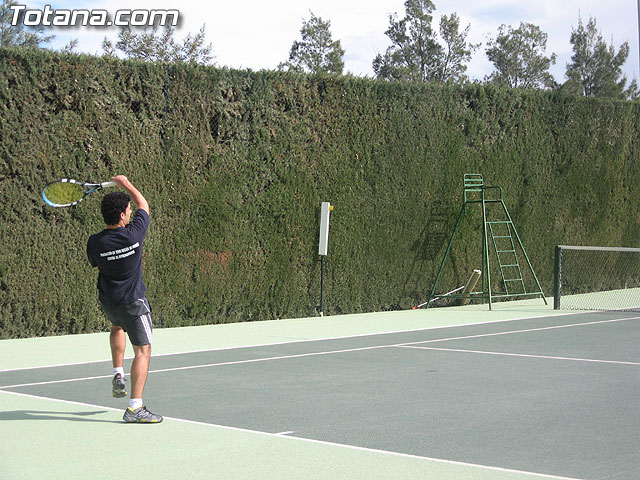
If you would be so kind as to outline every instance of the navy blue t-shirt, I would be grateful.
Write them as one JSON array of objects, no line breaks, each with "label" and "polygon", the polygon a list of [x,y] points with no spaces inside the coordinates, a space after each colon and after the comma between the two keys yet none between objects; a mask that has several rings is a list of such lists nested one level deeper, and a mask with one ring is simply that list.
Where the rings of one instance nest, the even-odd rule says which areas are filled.
[{"label": "navy blue t-shirt", "polygon": [[99,300],[111,305],[122,304],[128,304],[144,297],[146,292],[146,287],[142,279],[142,252],[143,242],[151,219],[145,210],[137,209],[133,219],[127,226],[114,229],[106,229],[89,237],[87,244],[87,253],[90,264],[99,268],[98,282]]}]

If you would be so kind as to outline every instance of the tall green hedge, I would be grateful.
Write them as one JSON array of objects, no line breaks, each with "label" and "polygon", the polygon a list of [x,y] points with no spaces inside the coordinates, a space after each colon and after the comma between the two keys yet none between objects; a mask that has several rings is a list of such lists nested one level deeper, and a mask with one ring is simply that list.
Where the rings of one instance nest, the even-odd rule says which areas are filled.
[{"label": "tall green hedge", "polygon": [[[365,79],[230,70],[192,65],[154,64],[27,50],[0,49],[0,244],[0,338],[98,331],[107,327],[96,300],[96,274],[85,259],[86,237],[103,228],[97,194],[71,209],[50,209],[38,197],[45,181],[64,176],[101,182],[116,174],[126,174],[151,202],[152,223],[145,243],[144,272],[157,325],[176,326],[316,315],[320,292],[320,262],[317,250],[320,203],[327,200],[333,204],[325,283],[325,313],[332,314],[407,308],[426,300],[462,202],[462,174],[483,173],[486,183],[503,186],[505,200],[545,291],[551,293],[553,246],[558,243],[637,246],[640,233],[638,221],[640,107],[639,103],[578,98],[554,92],[507,90],[477,85],[467,87],[388,83]],[[443,284],[458,286],[478,264],[480,223],[471,215],[459,234]]]}]

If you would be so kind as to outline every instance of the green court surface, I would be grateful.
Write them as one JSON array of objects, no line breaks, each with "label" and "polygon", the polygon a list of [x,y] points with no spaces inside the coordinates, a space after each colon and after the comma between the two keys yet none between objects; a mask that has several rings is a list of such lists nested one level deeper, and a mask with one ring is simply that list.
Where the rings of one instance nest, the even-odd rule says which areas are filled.
[{"label": "green court surface", "polygon": [[111,399],[108,333],[0,341],[0,479],[109,479],[113,478],[270,479],[429,479],[640,478],[640,414],[636,413],[640,386],[639,319],[633,313],[621,314],[555,311],[538,299],[496,304],[491,311],[484,305],[154,330],[153,358],[144,399],[151,409],[166,416],[160,425],[126,425],[120,420],[127,399]]}]

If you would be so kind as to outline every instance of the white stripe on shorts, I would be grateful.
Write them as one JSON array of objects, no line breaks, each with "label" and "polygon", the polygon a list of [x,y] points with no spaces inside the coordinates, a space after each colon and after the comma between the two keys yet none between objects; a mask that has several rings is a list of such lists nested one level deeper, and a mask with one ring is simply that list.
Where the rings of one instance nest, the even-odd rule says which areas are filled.
[{"label": "white stripe on shorts", "polygon": [[142,303],[142,305],[146,308],[147,312],[147,313],[151,313],[151,311],[148,305],[147,304],[147,300],[146,302],[145,298],[141,298],[143,299],[138,299],[137,301]]},{"label": "white stripe on shorts", "polygon": [[148,315],[142,315],[141,317],[140,315],[140,320],[145,331],[149,345],[152,341],[152,330],[150,318]]}]

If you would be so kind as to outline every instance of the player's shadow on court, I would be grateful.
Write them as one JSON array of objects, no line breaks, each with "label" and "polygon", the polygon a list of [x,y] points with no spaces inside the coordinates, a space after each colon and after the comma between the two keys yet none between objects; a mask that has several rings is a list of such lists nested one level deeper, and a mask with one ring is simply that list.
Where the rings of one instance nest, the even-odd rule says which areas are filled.
[{"label": "player's shadow on court", "polygon": [[106,411],[72,412],[57,412],[47,411],[25,410],[18,410],[14,411],[4,411],[0,412],[0,421],[32,420],[41,421],[48,421],[55,420],[60,421],[83,422],[106,423],[122,423],[122,421],[106,420],[92,417],[96,415],[107,413]]}]

